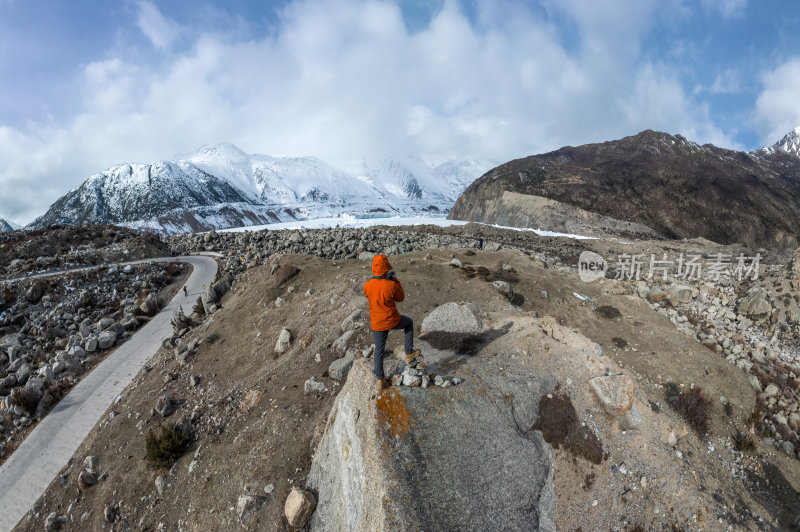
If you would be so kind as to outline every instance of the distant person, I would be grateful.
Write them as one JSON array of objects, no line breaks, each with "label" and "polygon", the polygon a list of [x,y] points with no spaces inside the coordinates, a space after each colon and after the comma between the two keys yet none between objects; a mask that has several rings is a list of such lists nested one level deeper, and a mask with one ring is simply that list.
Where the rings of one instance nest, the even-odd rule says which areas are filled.
[{"label": "distant person", "polygon": [[183,289],[185,296],[188,296],[187,286],[185,285],[184,284]]},{"label": "distant person", "polygon": [[373,277],[364,283],[363,290],[369,302],[370,323],[373,334],[375,346],[374,355],[374,373],[377,379],[376,392],[379,393],[390,386],[390,382],[385,378],[383,364],[385,345],[389,331],[395,329],[404,329],[405,359],[407,364],[411,365],[416,362],[421,353],[419,349],[413,350],[413,322],[411,318],[399,314],[396,308],[396,302],[402,302],[405,296],[401,283],[397,278],[385,254],[381,254],[374,257],[372,263],[372,269]]},{"label": "distant person", "polygon": [[482,250],[483,250],[484,246],[484,243],[483,238],[480,238],[479,241],[479,249]]}]

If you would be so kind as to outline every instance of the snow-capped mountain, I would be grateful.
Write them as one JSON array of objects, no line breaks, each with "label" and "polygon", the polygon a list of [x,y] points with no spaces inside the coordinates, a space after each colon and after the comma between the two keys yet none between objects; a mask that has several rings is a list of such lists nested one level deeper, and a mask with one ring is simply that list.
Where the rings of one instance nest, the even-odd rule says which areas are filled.
[{"label": "snow-capped mountain", "polygon": [[772,154],[782,152],[792,155],[796,157],[800,157],[800,125],[787,134],[779,141],[772,146],[763,148],[757,152],[768,154]]},{"label": "snow-capped mountain", "polygon": [[12,222],[2,218],[0,218],[0,233],[6,232],[10,232],[21,228],[20,226]]},{"label": "snow-capped mountain", "polygon": [[376,212],[396,213],[431,212],[447,212],[467,185],[497,163],[487,161],[455,161],[433,168],[417,157],[387,158],[349,163],[341,170],[315,157],[277,157],[247,154],[232,144],[223,143],[203,147],[195,153],[175,161],[162,161],[150,164],[121,164],[94,175],[54,203],[47,212],[29,226],[35,228],[58,224],[109,223],[150,228],[169,233],[262,224],[291,219]]}]

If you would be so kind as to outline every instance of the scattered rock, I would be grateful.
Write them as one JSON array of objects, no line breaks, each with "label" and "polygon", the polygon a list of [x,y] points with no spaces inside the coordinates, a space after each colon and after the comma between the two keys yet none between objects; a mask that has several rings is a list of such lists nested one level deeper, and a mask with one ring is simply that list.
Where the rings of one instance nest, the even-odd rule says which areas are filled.
[{"label": "scattered rock", "polygon": [[155,410],[161,417],[165,418],[172,414],[175,410],[174,403],[168,395],[164,394],[159,397],[156,402]]},{"label": "scattered rock", "polygon": [[163,495],[164,490],[166,489],[167,483],[166,477],[163,475],[158,475],[155,480],[155,487],[159,496]]},{"label": "scattered rock", "polygon": [[103,330],[99,335],[97,341],[97,346],[101,349],[108,349],[112,347],[115,343],[117,339],[117,335],[112,331],[108,330]]},{"label": "scattered rock", "polygon": [[340,381],[345,379],[353,364],[353,358],[346,357],[335,360],[331,364],[328,371],[330,378]]},{"label": "scattered rock", "polygon": [[84,470],[90,473],[97,474],[99,465],[99,458],[93,455],[89,455],[84,460]]},{"label": "scattered rock", "polygon": [[281,331],[274,349],[274,352],[279,355],[287,352],[291,344],[292,339],[292,335],[289,329],[284,327]]},{"label": "scattered rock", "polygon": [[507,299],[511,299],[513,297],[514,293],[511,286],[508,282],[497,280],[492,282],[492,286],[502,295]]},{"label": "scattered rock", "polygon": [[322,382],[316,380],[313,376],[304,382],[304,394],[315,393],[323,393],[328,390],[327,386]]},{"label": "scattered rock", "polygon": [[286,500],[284,509],[286,518],[291,527],[300,528],[305,526],[316,508],[316,499],[312,493],[298,488],[293,488]]},{"label": "scattered rock", "polygon": [[364,322],[361,320],[364,314],[363,309],[355,309],[342,323],[340,329],[342,332],[358,329],[364,326]]},{"label": "scattered rock", "polygon": [[93,473],[84,470],[79,473],[78,478],[78,483],[79,489],[84,490],[88,488],[97,484],[98,480],[97,476]]},{"label": "scattered rock", "polygon": [[246,494],[239,497],[237,501],[236,510],[237,515],[243,525],[246,525],[253,515],[261,506],[266,500],[264,497]]},{"label": "scattered rock", "polygon": [[633,381],[625,375],[611,375],[592,378],[589,382],[593,390],[608,413],[616,416],[620,416],[624,415],[630,411],[633,405],[633,400],[634,388]]},{"label": "scattered rock", "polygon": [[344,333],[336,340],[332,343],[331,350],[332,352],[339,356],[343,356],[347,350],[348,344],[351,338],[355,335],[356,331],[354,330],[349,330]]}]

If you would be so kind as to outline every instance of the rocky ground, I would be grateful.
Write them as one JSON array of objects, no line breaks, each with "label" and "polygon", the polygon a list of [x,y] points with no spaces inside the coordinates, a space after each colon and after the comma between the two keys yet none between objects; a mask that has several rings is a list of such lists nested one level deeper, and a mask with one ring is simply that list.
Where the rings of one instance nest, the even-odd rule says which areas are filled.
[{"label": "rocky ground", "polygon": [[177,291],[190,272],[188,267],[179,263],[156,263],[105,267],[62,276],[0,283],[0,414],[0,464],[7,458],[42,417],[54,407],[78,381],[108,354],[115,346],[124,341],[155,314]]},{"label": "rocky ground", "polygon": [[18,231],[0,234],[0,278],[13,278],[35,273],[89,266],[164,256],[167,250],[166,244],[155,234],[145,233],[122,227],[99,225],[87,225],[78,227],[59,226],[38,230]]},{"label": "rocky ground", "polygon": [[[428,496],[399,508],[436,528],[467,514],[477,517],[463,526],[478,530],[482,513],[516,507],[501,498],[515,495],[502,485],[530,487],[521,476],[528,470],[489,460],[508,452],[490,444],[490,430],[472,433],[470,415],[482,412],[482,426],[519,439],[523,452],[539,437],[551,443],[535,454],[553,473],[537,482],[538,506],[504,514],[508,524],[525,517],[560,530],[661,530],[777,530],[798,527],[800,475],[795,447],[797,440],[796,275],[792,256],[764,252],[760,280],[740,281],[732,274],[715,279],[580,281],[575,266],[581,252],[591,250],[610,259],[621,254],[682,253],[755,255],[758,251],[704,241],[574,241],[470,225],[459,228],[415,227],[186,235],[170,239],[173,251],[220,251],[222,282],[232,290],[219,301],[207,300],[208,315],[198,316],[166,346],[117,401],[19,528],[205,530],[290,528],[283,502],[303,499],[296,487],[308,489],[319,505],[310,525],[331,530],[366,518],[389,519],[382,503],[364,505],[372,514],[330,505],[335,478],[337,419],[347,419],[344,397],[367,413],[360,421],[375,438],[359,436],[361,457],[387,441],[396,452],[372,455],[371,468],[439,471],[438,476],[408,474],[393,494],[412,488]],[[420,344],[431,363],[426,370],[406,368],[400,359],[388,362],[387,369],[396,376],[390,398],[376,402],[368,372],[371,339],[361,285],[368,276],[371,252],[387,250],[408,297],[399,310],[413,317],[418,336],[432,322]],[[175,427],[174,433],[189,438],[188,448],[160,465],[147,458],[147,436]],[[461,466],[450,458],[451,447],[475,453],[470,438],[483,438],[488,469],[476,454]],[[448,309],[458,308],[474,330],[454,330]],[[462,497],[463,492],[495,492],[500,497]],[[391,334],[389,348],[400,346],[401,334]],[[459,442],[436,447],[433,441]]]}]

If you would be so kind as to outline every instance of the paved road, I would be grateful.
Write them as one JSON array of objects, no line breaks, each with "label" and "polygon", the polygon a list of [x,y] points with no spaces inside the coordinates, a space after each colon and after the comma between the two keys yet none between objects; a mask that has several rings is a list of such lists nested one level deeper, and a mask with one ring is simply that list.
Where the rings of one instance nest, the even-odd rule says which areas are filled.
[{"label": "paved road", "polygon": [[80,381],[33,430],[0,469],[0,531],[8,531],[14,528],[72,456],[112,402],[126,387],[148,359],[157,352],[163,341],[172,335],[171,319],[180,305],[188,316],[204,284],[208,287],[216,275],[217,263],[213,258],[198,256],[155,259],[190,263],[194,268],[186,284],[189,292],[189,297],[179,292],[164,309]]}]

